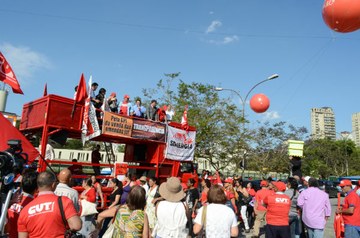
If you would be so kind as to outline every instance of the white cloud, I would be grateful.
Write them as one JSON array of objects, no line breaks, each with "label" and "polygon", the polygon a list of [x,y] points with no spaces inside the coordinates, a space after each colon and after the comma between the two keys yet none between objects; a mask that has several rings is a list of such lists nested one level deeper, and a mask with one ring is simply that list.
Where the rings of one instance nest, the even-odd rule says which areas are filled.
[{"label": "white cloud", "polygon": [[239,40],[239,37],[235,35],[231,36],[227,36],[225,37],[221,40],[210,40],[209,42],[213,44],[222,45],[228,44]]},{"label": "white cloud", "polygon": [[272,112],[265,112],[264,119],[267,120],[272,120],[279,119],[280,117],[279,113],[275,111],[270,111]]},{"label": "white cloud", "polygon": [[222,26],[222,22],[218,21],[219,20],[215,20],[213,21],[212,21],[210,25],[208,27],[206,31],[206,33],[210,33],[213,32],[218,28]]},{"label": "white cloud", "polygon": [[32,50],[28,47],[24,46],[14,46],[8,43],[0,44],[0,49],[4,55],[14,71],[18,79],[21,78],[29,78],[33,77],[35,72],[41,69],[46,69],[52,67],[50,62],[47,57],[39,53]]},{"label": "white cloud", "polygon": [[223,42],[222,40],[222,44],[227,44],[232,42],[237,41],[239,40],[238,36],[234,35],[232,36],[228,36],[224,37]]},{"label": "white cloud", "polygon": [[215,12],[211,11],[210,10],[209,15],[213,15],[214,13]]}]

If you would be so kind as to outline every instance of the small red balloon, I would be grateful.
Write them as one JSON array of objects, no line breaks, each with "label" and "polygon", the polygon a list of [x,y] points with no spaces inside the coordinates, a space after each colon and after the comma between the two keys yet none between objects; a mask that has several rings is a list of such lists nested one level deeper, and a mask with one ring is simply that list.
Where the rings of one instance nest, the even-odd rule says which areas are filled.
[{"label": "small red balloon", "polygon": [[262,113],[266,111],[269,107],[270,106],[270,102],[267,96],[263,94],[257,94],[253,96],[250,101],[250,106],[252,110],[258,113]]},{"label": "small red balloon", "polygon": [[360,28],[360,0],[325,0],[323,5],[322,14],[324,22],[327,24],[329,28],[335,31],[345,33],[355,31]]}]

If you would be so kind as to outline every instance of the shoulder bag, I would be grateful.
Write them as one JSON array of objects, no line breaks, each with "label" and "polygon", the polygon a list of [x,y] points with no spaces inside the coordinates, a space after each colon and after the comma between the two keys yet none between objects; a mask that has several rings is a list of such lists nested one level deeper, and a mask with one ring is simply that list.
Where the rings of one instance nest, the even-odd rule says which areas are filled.
[{"label": "shoulder bag", "polygon": [[96,203],[94,203],[90,202],[85,199],[82,199],[81,202],[81,216],[85,216],[90,215],[97,214],[98,212],[96,208]]},{"label": "shoulder bag", "polygon": [[83,235],[75,231],[71,231],[68,225],[68,223],[65,216],[62,202],[62,198],[60,195],[58,198],[58,203],[62,219],[65,227],[65,231],[64,238],[83,238]]},{"label": "shoulder bag", "polygon": [[119,208],[117,208],[113,218],[109,224],[108,227],[102,237],[105,238],[112,238],[114,231],[114,222],[116,218],[116,216],[120,208],[120,204],[118,207]]}]

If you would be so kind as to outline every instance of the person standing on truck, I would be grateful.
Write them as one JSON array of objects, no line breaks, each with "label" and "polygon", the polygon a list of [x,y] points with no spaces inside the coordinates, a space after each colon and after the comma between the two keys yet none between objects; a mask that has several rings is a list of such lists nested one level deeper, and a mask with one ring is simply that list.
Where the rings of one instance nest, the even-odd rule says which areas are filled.
[{"label": "person standing on truck", "polygon": [[92,82],[90,93],[90,100],[93,104],[94,106],[94,104],[99,102],[98,101],[96,98],[96,93],[95,93],[98,87],[98,85],[95,81],[93,84]]},{"label": "person standing on truck", "polygon": [[110,95],[110,96],[107,100],[107,102],[109,106],[110,111],[114,113],[118,113],[118,105],[119,107],[118,102],[116,97],[116,93],[114,92],[113,91]]},{"label": "person standing on truck", "polygon": [[136,102],[133,108],[132,116],[136,117],[143,118],[145,117],[146,109],[141,103],[141,99],[137,97]]},{"label": "person standing on truck", "polygon": [[[100,164],[101,158],[100,149],[100,145],[96,145],[95,149],[92,151],[91,158],[91,162],[94,164]],[[94,171],[95,175],[96,176],[100,175],[100,166],[96,165],[94,165],[92,166]]]},{"label": "person standing on truck", "polygon": [[129,102],[130,100],[130,96],[126,94],[124,95],[124,99],[121,105],[120,106],[119,114],[128,116],[132,115],[132,111],[133,111],[131,103]]},{"label": "person standing on truck", "polygon": [[147,119],[149,120],[158,121],[158,117],[157,110],[158,110],[157,105],[157,101],[153,99],[152,101],[151,99],[151,102],[149,106],[146,110]]}]

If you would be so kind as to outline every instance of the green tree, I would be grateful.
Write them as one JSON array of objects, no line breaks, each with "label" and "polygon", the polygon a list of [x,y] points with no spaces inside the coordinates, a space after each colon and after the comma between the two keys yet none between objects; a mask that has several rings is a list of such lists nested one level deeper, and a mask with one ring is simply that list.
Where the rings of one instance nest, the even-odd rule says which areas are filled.
[{"label": "green tree", "polygon": [[356,146],[353,141],[345,139],[336,141],[329,139],[319,139],[315,140],[308,140],[305,145],[305,156],[303,164],[303,169],[304,173],[314,176],[321,176],[325,178],[331,175],[341,176],[348,175],[356,175],[360,173],[359,164],[360,161],[359,156],[359,150]]},{"label": "green tree", "polygon": [[247,157],[248,165],[248,169],[259,171],[262,175],[266,175],[270,171],[274,171],[284,173],[289,173],[290,167],[287,142],[289,139],[298,140],[304,140],[308,130],[304,127],[296,127],[290,124],[288,126],[286,122],[281,121],[276,123],[264,122],[257,122],[258,126],[250,131],[251,136],[248,137],[250,146],[250,150]]}]

